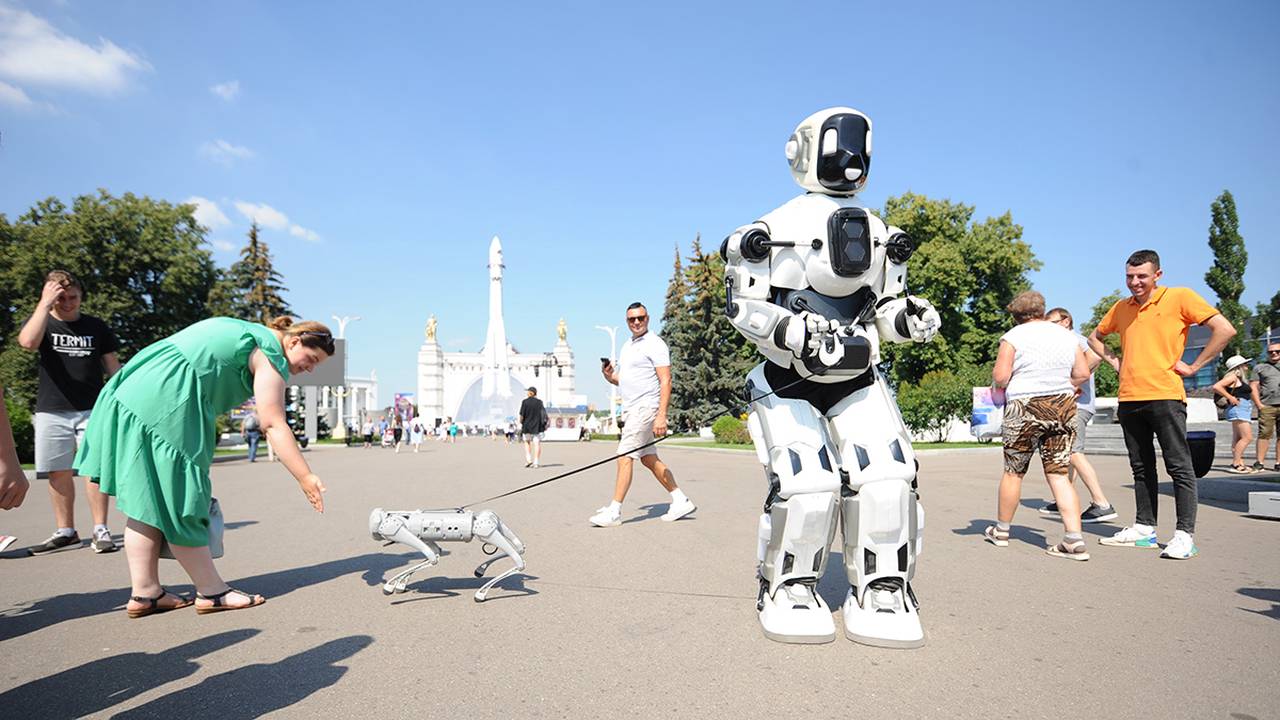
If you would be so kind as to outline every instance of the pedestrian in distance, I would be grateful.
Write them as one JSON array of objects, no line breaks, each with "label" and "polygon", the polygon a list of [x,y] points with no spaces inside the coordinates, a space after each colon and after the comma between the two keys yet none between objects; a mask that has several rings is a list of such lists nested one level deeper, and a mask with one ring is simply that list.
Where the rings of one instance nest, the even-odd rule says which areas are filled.
[{"label": "pedestrian in distance", "polygon": [[1258,414],[1259,418],[1259,428],[1255,462],[1252,469],[1260,471],[1264,469],[1269,445],[1274,444],[1274,454],[1275,464],[1272,469],[1280,473],[1280,435],[1276,434],[1277,419],[1280,414],[1280,342],[1269,342],[1266,351],[1266,361],[1256,366],[1255,377],[1251,383],[1256,389],[1259,402]]},{"label": "pedestrian in distance", "polygon": [[261,423],[254,410],[242,420],[241,431],[248,445],[248,456],[249,462],[256,462],[256,456],[259,443],[261,439]]},{"label": "pedestrian in distance", "polygon": [[1229,471],[1238,474],[1249,474],[1256,471],[1244,463],[1244,452],[1252,440],[1252,420],[1254,407],[1261,407],[1256,383],[1250,383],[1249,360],[1239,355],[1234,355],[1225,362],[1226,369],[1223,378],[1213,385],[1212,389],[1219,397],[1219,403],[1225,403],[1225,419],[1231,422],[1233,436],[1232,445],[1232,463]]},{"label": "pedestrian in distance", "polygon": [[[1088,346],[1087,339],[1074,330],[1073,318],[1067,308],[1055,307],[1046,314],[1047,321],[1061,326],[1071,332],[1084,353],[1091,374],[1088,380],[1076,389],[1076,434],[1071,450],[1068,480],[1074,482],[1075,475],[1079,477],[1091,495],[1091,503],[1081,514],[1081,523],[1095,523],[1108,521],[1117,518],[1118,514],[1105,495],[1094,468],[1084,452],[1088,425],[1096,410],[1095,401],[1095,386],[1093,372],[1101,362],[1101,357]],[[1041,509],[1041,513],[1048,515],[1058,515],[1057,503],[1051,502]]]},{"label": "pedestrian in distance", "polygon": [[158,562],[164,541],[195,585],[198,614],[247,608],[266,602],[262,596],[230,588],[215,568],[210,547],[209,523],[212,494],[209,472],[214,451],[217,416],[253,396],[265,435],[313,508],[322,513],[324,486],[302,456],[285,415],[285,387],[290,375],[310,371],[334,353],[333,337],[323,324],[280,317],[265,325],[229,318],[212,318],[194,324],[141,350],[104,388],[73,465],[80,473],[97,479],[103,492],[116,497],[118,509],[128,518],[124,540],[132,591],[126,610],[131,619],[192,605],[192,600],[166,591],[159,582]]},{"label": "pedestrian in distance", "polygon": [[985,539],[998,547],[1008,547],[1012,519],[1020,501],[1022,480],[1028,469],[1032,455],[1038,450],[1046,479],[1061,513],[1064,530],[1063,540],[1048,547],[1046,552],[1052,556],[1081,561],[1090,559],[1082,534],[1078,495],[1067,477],[1076,428],[1076,389],[1090,378],[1090,372],[1083,351],[1073,335],[1062,326],[1045,320],[1044,297],[1036,291],[1023,291],[1007,306],[1017,325],[1001,337],[993,374],[993,387],[1005,389],[1006,402],[1003,425],[1004,471],[999,485],[997,523],[984,530]]},{"label": "pedestrian in distance", "polygon": [[[1197,487],[1186,430],[1186,394],[1183,379],[1192,376],[1216,357],[1237,332],[1230,322],[1193,290],[1180,287],[1159,287],[1162,276],[1159,254],[1152,250],[1139,250],[1130,255],[1125,264],[1125,281],[1132,297],[1115,302],[1089,337],[1089,346],[1114,368],[1119,376],[1118,413],[1134,479],[1136,515],[1134,524],[1101,541],[1103,545],[1159,549],[1156,529],[1159,493],[1154,442],[1158,439],[1167,472],[1173,481],[1177,522],[1173,537],[1160,553],[1163,558],[1188,559],[1199,553],[1194,541],[1197,501]],[[1205,346],[1189,365],[1183,358],[1188,329],[1193,323],[1209,327],[1211,334]],[[1122,356],[1116,356],[1102,342],[1110,334],[1120,334]]]},{"label": "pedestrian in distance", "polygon": [[665,342],[655,333],[649,331],[649,313],[641,302],[634,302],[626,310],[626,323],[633,336],[623,343],[616,368],[608,359],[602,359],[602,375],[610,383],[618,386],[623,405],[621,436],[613,500],[589,519],[592,524],[602,528],[621,524],[621,507],[631,486],[634,461],[639,460],[671,495],[672,500],[661,520],[669,522],[677,520],[693,512],[697,507],[677,486],[673,473],[659,457],[654,445],[656,439],[666,435],[668,428],[667,412],[671,393],[671,366],[669,350]]},{"label": "pedestrian in distance", "polygon": [[[39,380],[34,420],[36,445],[35,458],[37,478],[47,478],[56,527],[54,532],[45,542],[27,549],[31,555],[47,554],[81,547],[81,540],[75,527],[75,489],[73,460],[105,381],[120,369],[117,338],[105,321],[80,311],[85,296],[84,287],[76,277],[64,270],[55,270],[48,273],[35,309],[19,333],[18,342],[22,348],[39,353]],[[90,478],[86,478],[85,489],[94,524],[91,546],[96,553],[109,553],[118,549],[107,526],[109,499]]]},{"label": "pedestrian in distance", "polygon": [[537,396],[536,387],[529,386],[527,390],[527,397],[522,401],[519,411],[518,420],[521,427],[526,460],[525,467],[540,468],[541,441],[548,424],[548,419],[544,404]]}]

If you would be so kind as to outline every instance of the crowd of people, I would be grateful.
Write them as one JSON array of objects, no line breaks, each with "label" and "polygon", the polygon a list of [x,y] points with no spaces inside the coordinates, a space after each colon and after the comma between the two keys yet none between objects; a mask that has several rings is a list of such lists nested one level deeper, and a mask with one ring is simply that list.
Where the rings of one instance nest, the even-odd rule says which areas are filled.
[{"label": "crowd of people", "polygon": [[[125,520],[123,540],[132,589],[126,612],[133,618],[193,605],[202,613],[253,607],[266,601],[262,596],[234,589],[218,575],[211,546],[211,515],[217,513],[208,474],[217,438],[215,417],[254,396],[256,410],[241,424],[252,462],[264,438],[314,509],[323,513],[325,487],[303,457],[285,417],[284,392],[290,374],[309,371],[334,353],[333,336],[323,324],[280,317],[265,325],[227,318],[206,319],[141,350],[124,366],[117,360],[118,341],[106,321],[80,312],[86,289],[70,272],[51,271],[17,342],[40,357],[34,418],[36,477],[47,481],[55,528],[49,539],[28,548],[34,556],[83,546],[75,522],[75,476],[82,476],[94,525],[90,547],[99,554],[119,549],[108,526],[110,497]],[[991,380],[1006,395],[1003,425],[1004,470],[998,489],[996,521],[984,530],[985,541],[1006,548],[1024,477],[1037,451],[1054,500],[1040,511],[1061,517],[1064,535],[1045,552],[1077,561],[1090,559],[1081,526],[1118,517],[1084,451],[1084,438],[1095,407],[1093,371],[1105,361],[1119,373],[1118,411],[1135,485],[1134,523],[1099,541],[1105,546],[1160,548],[1156,533],[1158,506],[1155,440],[1174,485],[1176,529],[1161,555],[1181,560],[1195,556],[1196,484],[1186,432],[1186,395],[1182,381],[1215,359],[1237,331],[1217,310],[1189,288],[1162,287],[1159,255],[1141,250],[1128,257],[1124,273],[1131,296],[1114,304],[1087,339],[1075,331],[1072,315],[1063,307],[1048,309],[1040,292],[1022,292],[1008,306],[1015,326],[1000,338]],[[598,527],[619,526],[636,459],[672,497],[662,521],[675,521],[697,510],[654,447],[668,430],[672,362],[665,342],[649,328],[649,311],[638,301],[626,309],[630,337],[615,363],[603,360],[603,379],[618,386],[623,403],[614,494],[588,521]],[[1280,343],[1269,343],[1266,360],[1250,373],[1250,360],[1236,354],[1225,362],[1225,375],[1212,387],[1233,426],[1233,471],[1248,472],[1264,469],[1268,451],[1277,452],[1275,470],[1280,471],[1280,440],[1275,439],[1280,400]],[[369,449],[378,441],[397,452],[406,441],[416,453],[428,438],[451,444],[462,434],[523,443],[526,468],[539,468],[548,412],[531,386],[514,420],[493,426],[461,425],[451,419],[432,424],[394,411],[350,429]],[[0,510],[21,506],[29,490],[4,408],[0,403]],[[176,595],[159,585],[158,562],[162,550],[177,559],[197,589],[194,599]],[[1188,327],[1206,325],[1211,337],[1192,363],[1182,359]],[[1259,418],[1254,464],[1246,466],[1255,410]],[[1092,501],[1084,509],[1072,482],[1079,476]],[[1102,340],[1119,334],[1122,356],[1113,354]],[[15,541],[0,534],[0,551]]]}]

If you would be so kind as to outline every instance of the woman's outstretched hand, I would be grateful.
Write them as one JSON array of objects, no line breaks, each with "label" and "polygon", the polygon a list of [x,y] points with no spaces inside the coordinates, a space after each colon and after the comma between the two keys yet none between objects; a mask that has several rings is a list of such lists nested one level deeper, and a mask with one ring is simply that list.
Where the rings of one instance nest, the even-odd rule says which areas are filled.
[{"label": "woman's outstretched hand", "polygon": [[323,494],[327,490],[317,475],[310,473],[299,480],[299,484],[305,496],[317,512],[323,513],[324,509]]}]

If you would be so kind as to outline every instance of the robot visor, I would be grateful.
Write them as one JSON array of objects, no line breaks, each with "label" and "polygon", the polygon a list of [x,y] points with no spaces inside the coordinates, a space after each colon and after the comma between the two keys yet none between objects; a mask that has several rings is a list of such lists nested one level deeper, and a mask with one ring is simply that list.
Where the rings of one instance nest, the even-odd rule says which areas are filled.
[{"label": "robot visor", "polygon": [[819,139],[819,150],[817,160],[817,174],[819,182],[828,189],[839,192],[856,192],[865,184],[870,162],[870,155],[868,146],[870,129],[865,117],[846,113],[833,116],[824,121]]}]

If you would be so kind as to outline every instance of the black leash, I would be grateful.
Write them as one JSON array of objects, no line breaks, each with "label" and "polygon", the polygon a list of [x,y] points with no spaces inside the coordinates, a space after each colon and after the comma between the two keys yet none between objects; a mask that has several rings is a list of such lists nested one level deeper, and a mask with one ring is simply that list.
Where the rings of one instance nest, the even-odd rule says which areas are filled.
[{"label": "black leash", "polygon": [[[655,445],[673,436],[669,434],[655,439],[649,442],[618,454],[560,474],[492,497],[459,506],[458,511],[476,505],[486,503],[520,493],[573,475],[613,461],[642,449]],[[788,389],[808,380],[808,377],[802,377],[790,383],[712,416],[703,425],[727,415],[736,415],[754,403]]]}]

